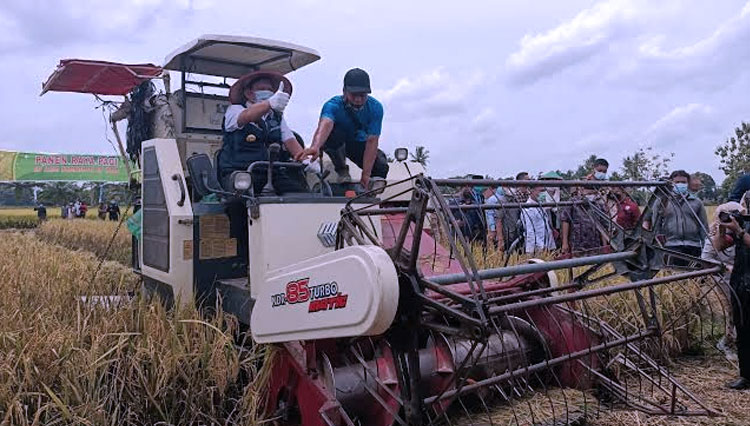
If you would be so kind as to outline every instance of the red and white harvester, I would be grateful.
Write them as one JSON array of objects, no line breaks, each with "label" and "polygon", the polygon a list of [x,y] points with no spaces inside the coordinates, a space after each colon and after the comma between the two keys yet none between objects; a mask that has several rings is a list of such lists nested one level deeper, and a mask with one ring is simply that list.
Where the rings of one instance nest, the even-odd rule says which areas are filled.
[{"label": "red and white harvester", "polygon": [[[301,46],[258,38],[206,35],[172,52],[162,66],[63,59],[42,90],[127,96],[110,118],[119,142],[116,121],[123,118],[147,130],[149,138],[119,148],[132,159],[142,218],[142,235],[134,241],[134,268],[142,276],[144,289],[169,301],[220,307],[247,326],[255,343],[276,345],[265,407],[267,416],[282,422],[308,425],[489,424],[491,411],[535,394],[552,394],[551,389],[574,389],[593,398],[584,407],[625,405],[655,415],[715,415],[660,364],[660,336],[683,321],[661,316],[663,291],[678,292],[688,279],[712,280],[722,266],[671,251],[661,245],[656,233],[639,226],[646,216],[657,224],[661,206],[680,201],[667,182],[533,181],[430,178],[420,163],[407,161],[405,149],[398,150],[385,186],[350,197],[336,196],[346,190],[329,171],[309,174],[313,192],[279,196],[252,193],[249,173],[237,173],[231,189],[219,186],[213,160],[222,142],[221,121],[228,102],[228,80],[259,69],[287,74],[319,59],[318,52]],[[483,221],[488,210],[518,218],[532,211],[553,215],[571,207],[588,216],[607,242],[596,251],[541,260],[497,253],[470,241],[465,229],[470,215]],[[537,204],[523,199],[484,205],[458,202],[455,194],[470,187],[501,188],[509,195],[544,187],[562,195]],[[612,213],[611,194],[614,189],[650,199],[636,227],[623,228]],[[248,257],[239,256],[236,236],[232,236],[224,205],[241,202],[248,208]],[[637,319],[617,328],[608,323],[626,297],[636,302],[628,307]],[[583,409],[571,403],[554,413],[555,421],[573,423]],[[143,99],[128,92],[162,80],[164,89]],[[273,160],[263,164],[270,172],[301,165]],[[179,90],[171,90],[170,73],[179,75]],[[665,267],[665,258],[681,260],[681,266]],[[685,316],[695,315],[695,307],[685,306]],[[351,164],[352,176],[357,181],[357,167]]]}]

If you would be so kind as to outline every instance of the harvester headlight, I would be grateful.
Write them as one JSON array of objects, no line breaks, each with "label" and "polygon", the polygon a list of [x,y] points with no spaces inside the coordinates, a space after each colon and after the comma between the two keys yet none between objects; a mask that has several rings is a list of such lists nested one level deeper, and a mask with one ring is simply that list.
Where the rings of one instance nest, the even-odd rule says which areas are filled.
[{"label": "harvester headlight", "polygon": [[250,173],[244,172],[238,172],[233,173],[232,177],[232,181],[233,189],[238,192],[245,192],[251,187],[252,181]]},{"label": "harvester headlight", "polygon": [[396,148],[394,152],[394,156],[397,161],[406,161],[408,157],[408,149],[406,148]]}]

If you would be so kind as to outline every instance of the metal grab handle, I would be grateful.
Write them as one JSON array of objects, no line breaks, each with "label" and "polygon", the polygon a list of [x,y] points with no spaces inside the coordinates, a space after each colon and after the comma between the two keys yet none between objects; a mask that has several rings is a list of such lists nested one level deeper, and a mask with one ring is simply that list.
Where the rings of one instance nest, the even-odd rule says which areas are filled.
[{"label": "metal grab handle", "polygon": [[186,192],[184,184],[179,174],[174,174],[173,173],[172,178],[173,181],[177,181],[180,189],[181,194],[180,198],[177,202],[177,205],[181,207],[184,205],[185,200],[186,196]]}]

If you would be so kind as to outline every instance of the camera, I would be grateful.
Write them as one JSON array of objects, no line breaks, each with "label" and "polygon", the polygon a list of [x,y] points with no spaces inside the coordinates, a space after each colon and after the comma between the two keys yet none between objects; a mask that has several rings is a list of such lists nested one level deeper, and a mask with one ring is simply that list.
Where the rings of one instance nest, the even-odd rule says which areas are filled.
[{"label": "camera", "polygon": [[731,222],[732,217],[737,221],[740,226],[744,226],[745,221],[750,220],[750,215],[743,215],[736,211],[731,212],[720,212],[718,216],[721,223],[727,223]]}]

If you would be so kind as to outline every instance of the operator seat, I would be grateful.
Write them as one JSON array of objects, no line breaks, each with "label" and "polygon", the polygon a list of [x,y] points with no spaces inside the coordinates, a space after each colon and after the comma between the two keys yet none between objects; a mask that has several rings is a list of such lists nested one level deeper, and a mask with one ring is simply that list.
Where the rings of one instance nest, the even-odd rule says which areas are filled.
[{"label": "operator seat", "polygon": [[217,178],[217,173],[212,164],[208,155],[204,153],[191,155],[185,162],[192,180],[194,193],[201,197],[208,195],[217,191],[221,191],[222,189]]}]

